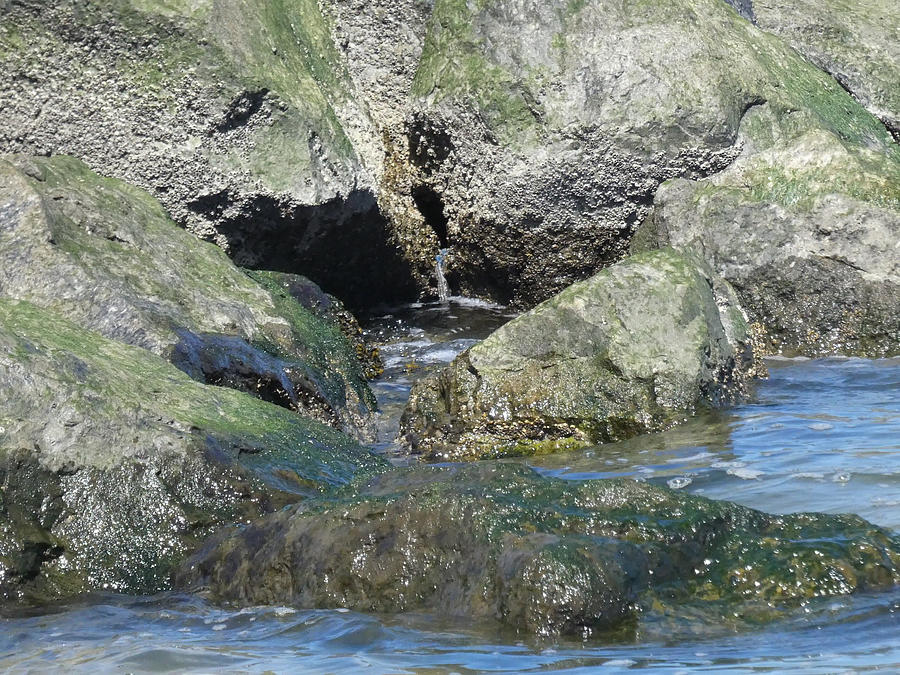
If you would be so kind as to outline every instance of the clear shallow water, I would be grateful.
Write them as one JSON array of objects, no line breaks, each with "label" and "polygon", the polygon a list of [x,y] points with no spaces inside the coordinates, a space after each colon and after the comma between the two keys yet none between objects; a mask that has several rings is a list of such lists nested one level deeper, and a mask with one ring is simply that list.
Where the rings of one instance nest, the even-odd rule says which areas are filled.
[{"label": "clear shallow water", "polygon": [[[0,669],[16,671],[139,672],[219,672],[223,671],[328,673],[615,672],[644,668],[660,672],[863,672],[900,670],[900,588],[891,592],[814,602],[779,622],[761,627],[734,624],[727,618],[693,617],[686,607],[682,616],[644,615],[634,627],[590,642],[528,643],[493,626],[472,626],[421,615],[380,617],[340,611],[296,611],[289,608],[253,608],[234,612],[214,607],[197,598],[174,595],[145,598],[102,596],[36,613],[0,618]],[[858,513],[876,523],[900,531],[900,360],[831,359],[812,361],[770,361],[771,379],[759,383],[753,400],[737,408],[696,419],[666,433],[528,462],[538,471],[567,478],[629,476],[773,512],[811,510]],[[420,305],[377,319],[370,330],[382,343],[387,375],[374,385],[383,409],[377,448],[392,457],[400,412],[414,379],[445,362],[510,318],[501,308],[453,301],[448,308]]]}]

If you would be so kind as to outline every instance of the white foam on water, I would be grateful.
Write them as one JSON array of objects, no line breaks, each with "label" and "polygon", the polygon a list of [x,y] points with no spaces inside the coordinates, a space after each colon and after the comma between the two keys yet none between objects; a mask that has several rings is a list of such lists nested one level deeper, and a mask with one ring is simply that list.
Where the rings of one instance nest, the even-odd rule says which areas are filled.
[{"label": "white foam on water", "polygon": [[746,480],[754,480],[765,474],[763,471],[744,467],[735,467],[727,469],[727,474]]}]

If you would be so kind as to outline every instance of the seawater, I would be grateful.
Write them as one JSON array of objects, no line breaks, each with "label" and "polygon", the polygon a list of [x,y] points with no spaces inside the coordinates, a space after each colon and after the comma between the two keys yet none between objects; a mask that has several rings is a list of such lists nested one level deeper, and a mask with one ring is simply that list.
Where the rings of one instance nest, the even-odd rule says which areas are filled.
[{"label": "seawater", "polygon": [[[526,640],[491,625],[470,625],[435,615],[374,616],[342,611],[299,611],[285,606],[226,610],[192,597],[171,594],[147,598],[104,595],[0,618],[0,668],[11,671],[178,672],[436,673],[609,672],[648,669],[658,672],[897,672],[900,668],[900,590],[810,602],[776,623],[758,626],[686,612],[677,616],[645,616],[626,630],[587,642]],[[732,409],[704,415],[667,432],[572,453],[525,461],[538,472],[571,479],[630,477],[779,514],[800,511],[853,512],[892,530],[900,529],[900,359],[872,360],[835,358],[818,360],[769,359],[770,378],[758,383],[750,401]],[[395,454],[399,415],[413,382],[486,335],[511,317],[501,308],[451,299],[449,306],[411,306],[377,318],[369,329],[382,344],[387,373],[374,387],[382,407],[377,448],[399,464],[409,461]]]}]

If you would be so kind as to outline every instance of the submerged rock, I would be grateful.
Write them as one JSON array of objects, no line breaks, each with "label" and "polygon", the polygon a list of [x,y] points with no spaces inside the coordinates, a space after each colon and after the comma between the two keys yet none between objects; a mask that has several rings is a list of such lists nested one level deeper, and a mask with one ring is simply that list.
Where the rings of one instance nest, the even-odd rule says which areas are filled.
[{"label": "submerged rock", "polygon": [[432,459],[534,454],[582,445],[619,440],[642,433],[665,429],[693,414],[699,406],[728,402],[740,394],[753,365],[747,329],[733,290],[703,263],[669,249],[633,257],[573,286],[511,322],[456,358],[447,368],[415,383],[400,426],[408,446]]},{"label": "submerged rock", "polygon": [[346,481],[360,470],[376,470],[384,464],[350,439],[333,429],[237,391],[200,384],[149,351],[109,339],[75,326],[57,314],[25,302],[0,299],[0,600],[46,601],[90,590],[111,590],[142,594],[167,588],[169,571],[217,526],[253,518]]},{"label": "submerged rock", "polygon": [[892,586],[900,580],[900,539],[854,516],[797,515],[772,516],[732,504],[715,502],[631,481],[567,481],[541,477],[524,466],[492,463],[446,467],[420,467],[383,474],[357,484],[336,497],[304,502],[246,526],[217,533],[175,576],[178,588],[207,591],[217,601],[240,605],[289,604],[304,608],[342,608],[374,612],[432,611],[447,616],[497,620],[527,635],[583,635],[624,622],[652,603],[709,606],[735,613],[751,608],[757,622],[806,600]]},{"label": "submerged rock", "polygon": [[[220,249],[198,240],[171,221],[158,202],[147,193],[119,181],[98,176],[79,161],[67,157],[43,158],[12,156],[0,159],[0,296],[25,300],[54,310],[83,327],[164,356],[197,380],[239,389],[333,425],[364,440],[372,435],[375,402],[355,350],[336,327],[301,306],[278,284],[259,284],[235,267]],[[271,278],[261,274],[256,277],[262,283]]]}]

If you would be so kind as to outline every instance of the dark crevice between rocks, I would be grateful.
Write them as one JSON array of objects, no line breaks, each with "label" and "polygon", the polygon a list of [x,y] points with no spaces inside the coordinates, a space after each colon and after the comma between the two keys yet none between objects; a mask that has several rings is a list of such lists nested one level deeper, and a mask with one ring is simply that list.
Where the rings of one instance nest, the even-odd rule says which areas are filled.
[{"label": "dark crevice between rocks", "polygon": [[756,21],[754,13],[752,0],[723,0],[738,12],[742,16],[755,25]]},{"label": "dark crevice between rocks", "polygon": [[421,171],[425,177],[433,175],[450,156],[455,149],[452,139],[451,133],[437,122],[421,114],[417,114],[407,121],[405,131],[409,147],[409,159],[412,165]]},{"label": "dark crevice between rocks", "polygon": [[200,196],[187,205],[190,209],[215,223],[216,230],[226,239],[230,253],[236,264],[252,269],[301,274],[313,280],[325,290],[345,302],[353,312],[366,312],[379,305],[407,302],[416,299],[418,290],[408,262],[395,242],[387,220],[381,211],[371,190],[357,189],[345,196],[337,197],[317,205],[299,205],[289,200],[263,195],[241,200],[227,191]]},{"label": "dark crevice between rocks", "polygon": [[449,220],[445,214],[443,199],[434,189],[426,185],[420,185],[413,189],[412,196],[417,208],[423,217],[426,223],[432,230],[438,239],[439,247],[443,249],[449,247],[448,234],[448,224]]}]

